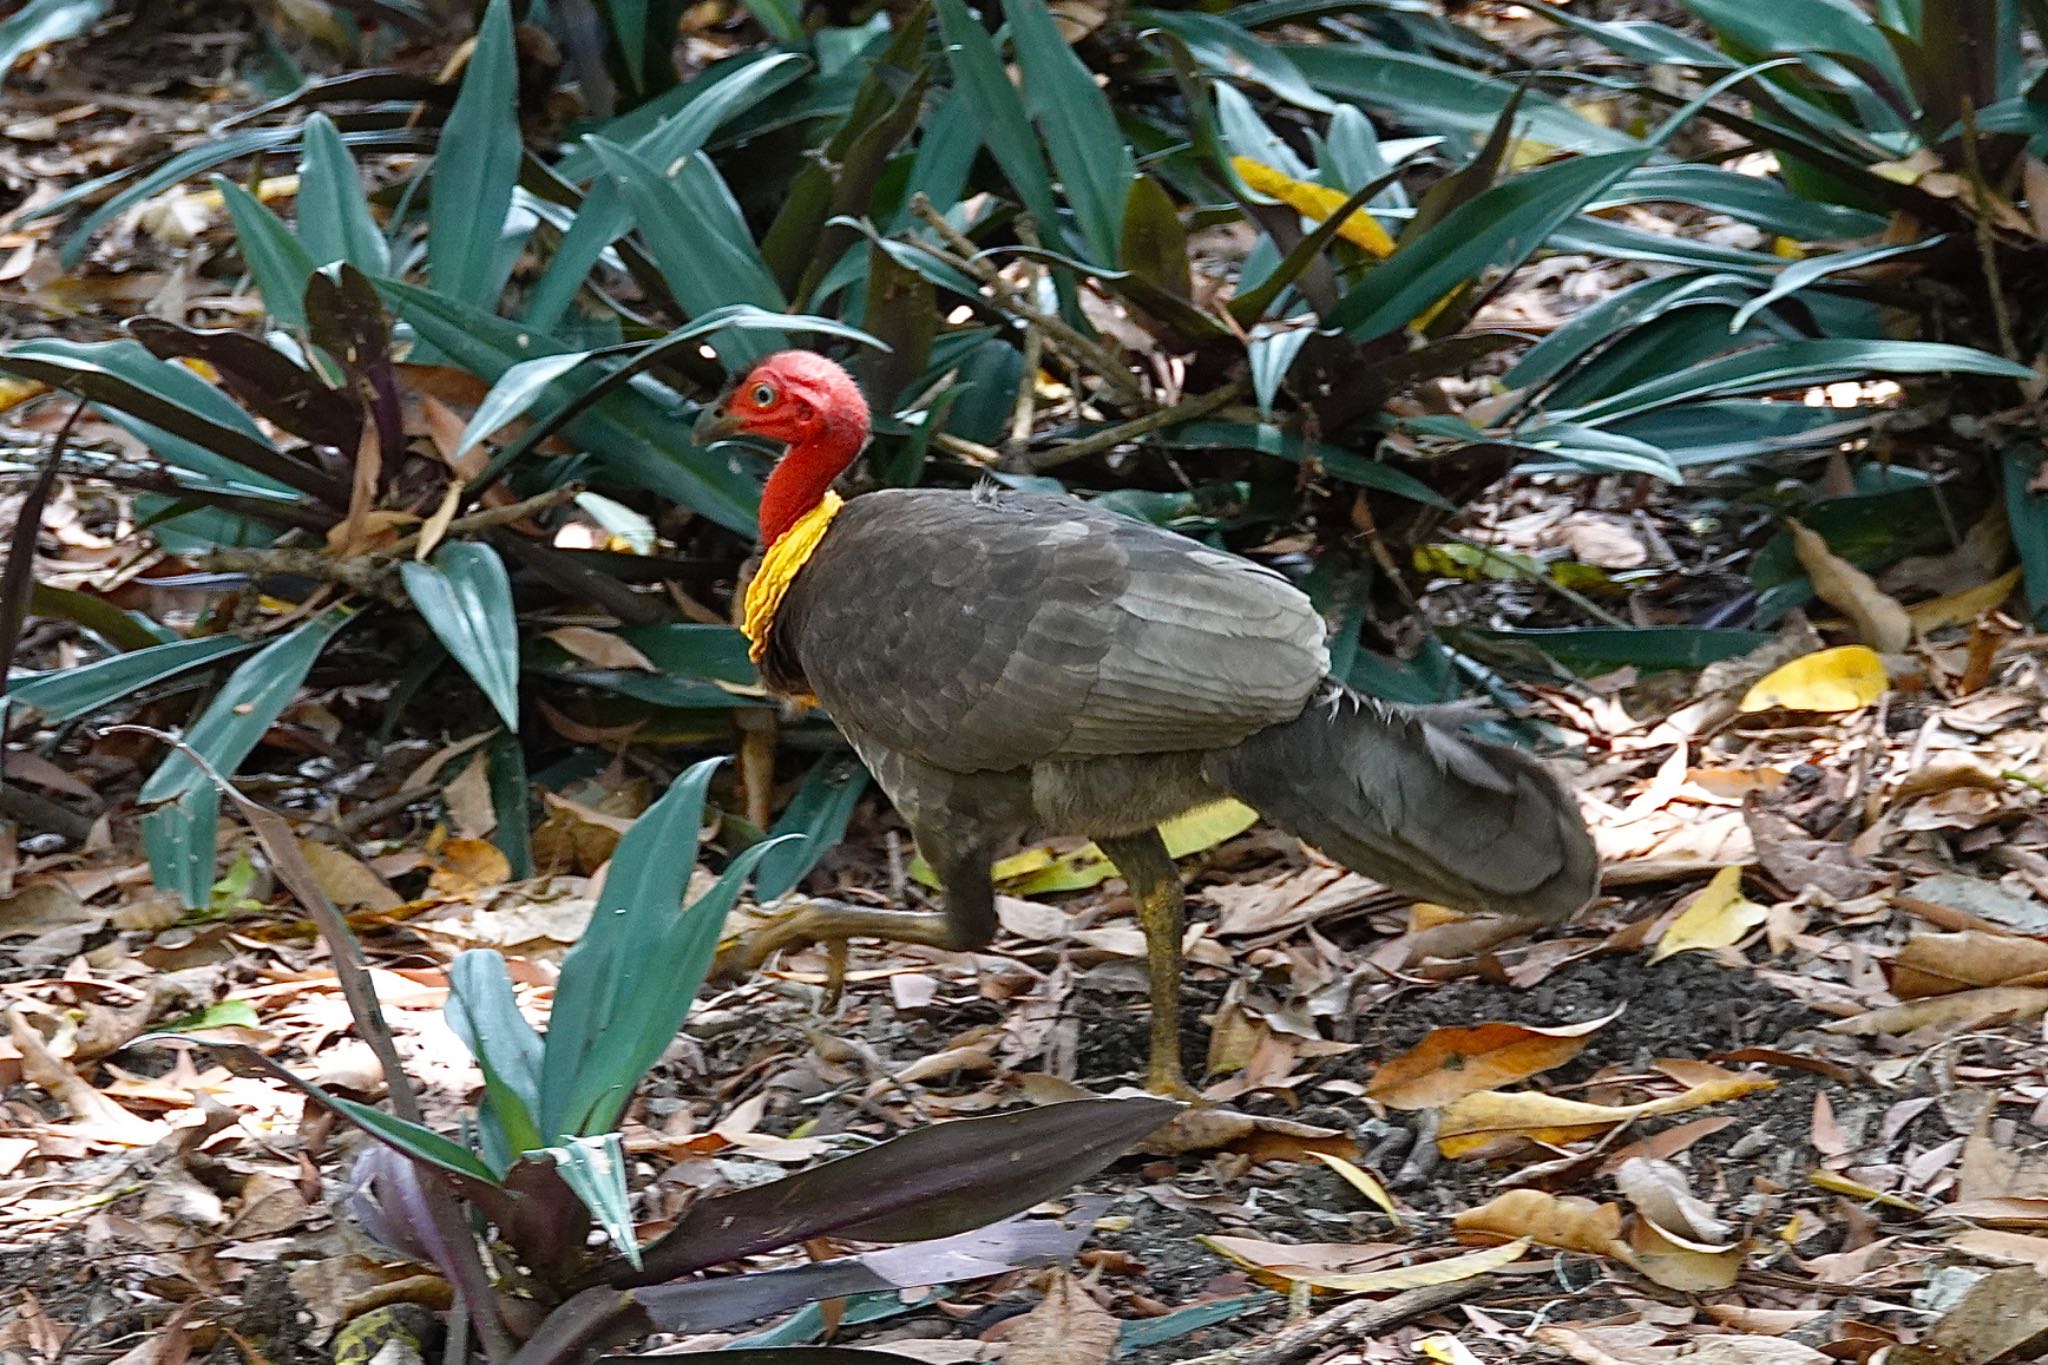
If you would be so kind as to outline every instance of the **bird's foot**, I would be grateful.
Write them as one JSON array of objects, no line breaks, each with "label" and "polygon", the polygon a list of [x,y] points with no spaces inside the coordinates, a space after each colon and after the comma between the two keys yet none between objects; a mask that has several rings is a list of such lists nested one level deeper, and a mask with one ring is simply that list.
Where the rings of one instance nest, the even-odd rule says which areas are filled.
[{"label": "bird's foot", "polygon": [[1183,1101],[1192,1104],[1204,1104],[1201,1093],[1188,1083],[1179,1066],[1177,1059],[1168,1067],[1161,1067],[1156,1060],[1148,1068],[1145,1089],[1161,1097]]}]

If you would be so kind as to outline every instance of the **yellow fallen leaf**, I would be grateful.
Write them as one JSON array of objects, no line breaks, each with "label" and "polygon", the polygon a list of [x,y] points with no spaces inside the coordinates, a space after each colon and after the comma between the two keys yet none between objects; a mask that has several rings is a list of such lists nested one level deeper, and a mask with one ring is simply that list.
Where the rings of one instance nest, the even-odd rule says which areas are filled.
[{"label": "yellow fallen leaf", "polygon": [[37,381],[0,376],[0,412],[5,412],[47,391],[47,386]]},{"label": "yellow fallen leaf", "polygon": [[1622,1212],[1619,1206],[1576,1196],[1562,1196],[1530,1188],[1511,1189],[1480,1206],[1455,1214],[1452,1227],[1461,1232],[1484,1232],[1523,1240],[1558,1249],[1610,1256],[1626,1254],[1622,1238]]},{"label": "yellow fallen leaf", "polygon": [[1879,1203],[1917,1215],[1923,1211],[1919,1205],[1898,1195],[1882,1191],[1833,1172],[1815,1169],[1809,1176],[1809,1183],[1818,1188],[1867,1203]]},{"label": "yellow fallen leaf", "polygon": [[[1088,889],[1117,874],[1113,865],[1093,842],[1062,856],[1045,847],[1035,847],[998,861],[991,870],[994,881],[1005,891],[1020,897]],[[1158,827],[1170,855],[1179,858],[1202,852],[1249,829],[1259,818],[1256,810],[1229,798],[1183,814]],[[938,886],[936,875],[921,857],[913,860],[908,875],[925,886]]]},{"label": "yellow fallen leaf", "polygon": [[1357,1165],[1339,1156],[1312,1150],[1309,1154],[1325,1164],[1385,1213],[1395,1228],[1402,1227],[1401,1219],[1392,1198],[1378,1179]]},{"label": "yellow fallen leaf", "polygon": [[1742,699],[1739,709],[1746,714],[1777,708],[1828,713],[1858,710],[1876,701],[1890,685],[1882,659],[1871,649],[1862,645],[1848,645],[1811,653],[1782,665],[1755,684]]},{"label": "yellow fallen leaf", "polygon": [[1978,930],[1914,935],[1899,952],[1892,966],[1892,990],[1903,1000],[1952,994],[1961,991],[2000,986],[2039,986],[2048,983],[2048,941]]},{"label": "yellow fallen leaf", "polygon": [[1461,1096],[1507,1085],[1563,1064],[1584,1049],[1593,1034],[1620,1015],[1620,1008],[1606,1017],[1571,1025],[1542,1028],[1501,1021],[1432,1030],[1416,1047],[1382,1065],[1367,1087],[1367,1096],[1391,1108],[1408,1110],[1440,1107]]},{"label": "yellow fallen leaf", "polygon": [[511,869],[505,854],[495,845],[485,840],[466,838],[451,838],[441,845],[434,855],[436,865],[430,874],[428,888],[430,898],[457,899],[471,896],[511,881]]},{"label": "yellow fallen leaf", "polygon": [[1945,626],[1969,624],[2003,604],[2019,586],[2023,573],[2022,567],[2016,567],[1988,582],[1939,597],[1907,608],[1908,617],[1916,633],[1926,634]]},{"label": "yellow fallen leaf", "polygon": [[[1248,186],[1258,192],[1279,200],[1311,220],[1320,223],[1340,208],[1350,196],[1345,192],[1297,179],[1276,168],[1246,157],[1234,156],[1231,160],[1232,167]],[[1338,230],[1339,236],[1384,259],[1394,251],[1395,242],[1370,214],[1361,209],[1354,212]]]},{"label": "yellow fallen leaf", "polygon": [[1534,1092],[1483,1092],[1458,1099],[1440,1111],[1437,1141],[1442,1156],[1453,1158],[1480,1151],[1502,1136],[1519,1136],[1555,1145],[1598,1135],[1625,1121],[1686,1111],[1775,1087],[1776,1081],[1761,1076],[1733,1075],[1692,1086],[1683,1093],[1634,1105],[1611,1106],[1554,1097]]},{"label": "yellow fallen leaf", "polygon": [[1912,625],[1902,605],[1880,589],[1871,577],[1831,551],[1823,537],[1794,520],[1787,522],[1798,560],[1811,579],[1817,596],[1849,618],[1862,642],[1881,653],[1903,650],[1912,638]]},{"label": "yellow fallen leaf", "polygon": [[1654,963],[1680,952],[1724,948],[1735,944],[1769,915],[1768,907],[1746,900],[1741,893],[1742,867],[1732,866],[1721,869],[1689,907],[1671,922],[1659,939],[1649,961]]}]

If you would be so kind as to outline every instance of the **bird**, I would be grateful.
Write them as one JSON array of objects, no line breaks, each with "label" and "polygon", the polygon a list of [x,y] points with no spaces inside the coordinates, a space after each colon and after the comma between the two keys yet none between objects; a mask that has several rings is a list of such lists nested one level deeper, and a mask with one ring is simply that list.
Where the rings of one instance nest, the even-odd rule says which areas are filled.
[{"label": "bird", "polygon": [[1127,883],[1146,942],[1150,1007],[1147,1089],[1191,1098],[1178,1047],[1185,893],[1159,824],[1230,797],[1334,860],[1399,892],[1454,908],[1565,922],[1597,892],[1600,862],[1580,809],[1559,777],[1537,756],[1464,733],[1465,716],[1386,703],[1332,678],[1325,623],[1306,595],[1277,571],[1073,497],[999,489],[879,489],[843,499],[832,486],[867,444],[871,412],[858,384],[836,361],[796,349],[764,357],[697,415],[698,445],[751,435],[786,447],[764,484],[758,512],[763,558],[744,595],[744,634],[766,690],[826,710],[901,816],[942,889],[938,910],[902,910],[818,900],[800,904],[726,950],[726,974],[752,972],[783,946],[872,938],[974,951],[998,933],[991,863],[1005,842],[1026,831],[1091,838]]}]

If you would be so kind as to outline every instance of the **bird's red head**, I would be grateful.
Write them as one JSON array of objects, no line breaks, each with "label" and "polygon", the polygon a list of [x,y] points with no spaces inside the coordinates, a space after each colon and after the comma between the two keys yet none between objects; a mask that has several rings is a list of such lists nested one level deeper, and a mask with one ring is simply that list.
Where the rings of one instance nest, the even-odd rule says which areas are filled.
[{"label": "bird's red head", "polygon": [[695,436],[702,443],[736,434],[761,436],[787,444],[788,449],[764,488],[759,518],[763,544],[771,544],[824,496],[832,481],[852,462],[868,439],[870,410],[856,382],[842,366],[815,352],[792,350],[771,355],[758,363],[716,403],[705,408],[696,422]]}]

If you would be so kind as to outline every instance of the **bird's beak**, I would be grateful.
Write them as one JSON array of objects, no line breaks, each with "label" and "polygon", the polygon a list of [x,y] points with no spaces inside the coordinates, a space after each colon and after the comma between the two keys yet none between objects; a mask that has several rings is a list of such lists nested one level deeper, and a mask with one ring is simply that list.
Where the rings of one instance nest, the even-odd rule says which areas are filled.
[{"label": "bird's beak", "polygon": [[714,442],[729,438],[739,433],[741,425],[728,409],[725,397],[721,396],[701,408],[694,424],[692,434],[694,442],[700,446],[706,446]]}]

